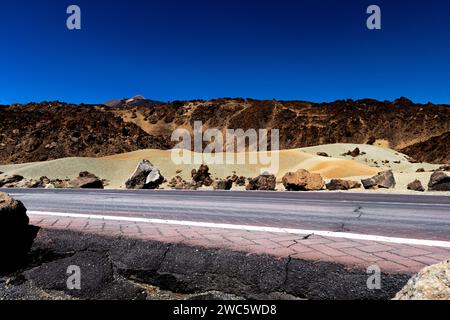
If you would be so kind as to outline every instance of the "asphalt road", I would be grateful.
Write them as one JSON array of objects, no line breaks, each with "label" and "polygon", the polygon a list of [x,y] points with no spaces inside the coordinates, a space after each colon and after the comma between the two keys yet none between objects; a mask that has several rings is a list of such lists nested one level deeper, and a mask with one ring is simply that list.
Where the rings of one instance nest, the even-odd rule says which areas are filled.
[{"label": "asphalt road", "polygon": [[450,196],[442,196],[355,193],[305,192],[248,192],[139,190],[139,191],[91,190],[76,190],[8,189],[8,193],[23,202],[29,211],[38,211],[130,217],[216,223],[285,228],[293,228],[339,232],[346,232],[394,237],[450,241]]}]

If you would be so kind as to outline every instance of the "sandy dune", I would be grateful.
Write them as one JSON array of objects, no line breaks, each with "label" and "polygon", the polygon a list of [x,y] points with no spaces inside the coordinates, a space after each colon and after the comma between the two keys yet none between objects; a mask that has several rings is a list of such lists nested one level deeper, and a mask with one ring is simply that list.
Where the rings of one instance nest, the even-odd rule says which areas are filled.
[{"label": "sandy dune", "polygon": [[[383,147],[369,145],[355,144],[330,144],[324,145],[304,148],[300,149],[309,154],[315,155],[319,152],[325,152],[331,157],[341,159],[348,159],[353,160],[361,164],[368,165],[372,167],[378,167],[384,170],[394,170],[394,172],[416,172],[418,168],[423,168],[426,170],[432,170],[438,168],[440,165],[424,163],[410,163],[407,156],[394,150]],[[350,156],[343,156],[344,153],[353,150],[358,147],[361,152],[367,153],[354,158]]]},{"label": "sandy dune", "polygon": [[[286,172],[303,168],[313,172],[320,173],[325,179],[338,178],[350,178],[359,179],[372,176],[383,169],[393,169],[398,183],[397,189],[406,191],[406,185],[417,177],[426,185],[431,173],[416,173],[417,168],[422,167],[429,171],[439,165],[421,164],[412,164],[408,162],[406,156],[395,151],[374,146],[349,144],[332,144],[306,148],[280,151],[273,154],[279,156],[279,169],[276,174],[279,181]],[[198,168],[199,164],[185,165],[175,165],[171,157],[173,151],[153,150],[142,150],[133,152],[98,158],[67,158],[44,162],[38,162],[25,164],[0,166],[0,170],[9,175],[18,174],[28,178],[37,179],[42,176],[62,179],[76,177],[80,171],[89,171],[104,179],[109,181],[108,188],[124,188],[124,183],[134,170],[138,162],[143,159],[148,159],[161,170],[162,173],[168,180],[177,175],[189,180],[191,169]],[[221,178],[231,175],[235,172],[239,176],[254,177],[260,174],[262,168],[268,167],[260,163],[240,165],[236,164],[213,164],[206,162],[210,168],[213,178]],[[354,158],[347,156],[342,156],[342,154],[357,147],[367,154]],[[332,157],[319,157],[316,152],[325,152]],[[259,155],[246,153],[247,161],[250,155]],[[389,163],[382,164],[386,159]],[[380,167],[375,167],[375,161]]]}]

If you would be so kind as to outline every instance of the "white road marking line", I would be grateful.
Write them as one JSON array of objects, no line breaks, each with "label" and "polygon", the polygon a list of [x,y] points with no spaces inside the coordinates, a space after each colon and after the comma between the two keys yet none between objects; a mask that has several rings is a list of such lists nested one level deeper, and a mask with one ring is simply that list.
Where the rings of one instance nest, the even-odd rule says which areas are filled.
[{"label": "white road marking line", "polygon": [[270,227],[227,224],[203,222],[154,219],[144,218],[97,215],[70,213],[65,213],[38,211],[28,211],[28,215],[63,217],[90,219],[100,220],[117,221],[133,222],[174,225],[210,228],[250,231],[293,234],[300,235],[314,235],[333,238],[339,238],[357,240],[373,241],[400,244],[418,245],[425,246],[450,248],[450,242],[446,241],[404,238],[360,234],[340,232],[312,230]]}]

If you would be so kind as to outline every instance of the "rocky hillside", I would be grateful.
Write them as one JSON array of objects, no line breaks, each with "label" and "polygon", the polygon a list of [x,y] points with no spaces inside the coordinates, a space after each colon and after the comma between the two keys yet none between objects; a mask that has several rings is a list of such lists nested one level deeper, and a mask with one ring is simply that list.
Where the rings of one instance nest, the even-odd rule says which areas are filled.
[{"label": "rocky hillside", "polygon": [[36,104],[18,105],[0,108],[0,163],[4,164],[51,160],[64,157],[83,156],[101,156],[132,151],[145,148],[168,148],[167,138],[163,136],[149,135],[136,125],[132,123],[125,123],[117,113],[105,110],[106,107],[101,107],[86,105],[71,105],[57,102]]},{"label": "rocky hillside", "polygon": [[450,142],[450,131],[448,131],[441,135],[433,137],[422,142],[417,143],[407,147],[401,150],[402,153],[414,155],[415,159],[420,159],[427,162],[446,163],[450,163],[450,152],[449,148]]},{"label": "rocky hillside", "polygon": [[58,102],[20,105],[0,107],[0,163],[18,163],[74,156],[101,156],[149,148],[167,149],[171,147],[170,137],[173,130],[182,127],[191,131],[194,121],[203,121],[205,128],[216,127],[221,129],[280,128],[280,148],[285,149],[332,143],[363,143],[383,145],[405,153],[416,160],[439,163],[449,163],[450,105],[415,104],[404,97],[391,102],[368,99],[355,101],[349,100],[318,104],[309,102],[242,99],[219,99],[207,101],[177,101],[169,103],[159,103],[139,97],[133,100],[118,100],[106,106],[71,105]]}]

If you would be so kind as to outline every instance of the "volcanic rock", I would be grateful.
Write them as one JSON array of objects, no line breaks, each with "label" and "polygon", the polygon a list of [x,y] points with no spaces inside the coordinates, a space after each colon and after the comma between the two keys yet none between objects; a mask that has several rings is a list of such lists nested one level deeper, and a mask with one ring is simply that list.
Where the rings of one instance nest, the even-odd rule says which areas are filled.
[{"label": "volcanic rock", "polygon": [[356,148],[352,151],[348,151],[348,152],[343,154],[343,156],[350,156],[354,158],[359,156],[361,153],[360,149],[358,148]]},{"label": "volcanic rock", "polygon": [[[400,149],[399,151],[412,157],[422,162],[436,163],[439,164],[445,163],[450,164],[450,153],[448,150],[448,143],[450,140],[450,130],[446,129],[448,131],[438,136],[434,135],[430,135],[427,140],[413,144],[403,149]],[[437,119],[440,120],[440,117]]]},{"label": "volcanic rock", "polygon": [[361,184],[359,182],[348,180],[337,179],[333,179],[328,183],[326,184],[326,188],[329,190],[348,190],[356,188],[361,188]]},{"label": "volcanic rock", "polygon": [[191,173],[192,178],[195,183],[198,184],[206,186],[210,186],[214,183],[209,172],[209,167],[206,165],[202,164],[199,168],[198,170],[193,169]]},{"label": "volcanic rock", "polygon": [[22,202],[15,200],[5,193],[0,193],[0,251],[1,255],[0,264],[0,273],[5,273],[12,272],[26,262],[27,255],[36,236],[39,228],[33,226],[29,226],[29,219],[26,213],[26,209],[22,203]]},{"label": "volcanic rock", "polygon": [[320,156],[325,157],[329,157],[329,155],[327,153],[323,152],[317,152],[317,155]]},{"label": "volcanic rock", "polygon": [[438,171],[450,171],[450,165],[444,165],[440,167],[439,166]]},{"label": "volcanic rock", "polygon": [[0,187],[5,187],[9,188],[11,187],[15,187],[17,183],[18,183],[24,179],[24,177],[19,175],[12,175],[14,176],[9,176],[5,178],[0,180]]},{"label": "volcanic rock", "polygon": [[243,176],[237,176],[235,173],[231,176],[230,176],[226,178],[232,180],[233,183],[238,186],[245,186],[246,182],[246,178]]},{"label": "volcanic rock", "polygon": [[87,189],[85,188],[94,189],[102,189],[104,188],[103,183],[98,177],[91,173],[87,172],[80,172],[78,177],[70,181],[68,185],[70,189],[71,188],[78,189],[78,188]]},{"label": "volcanic rock", "polygon": [[414,181],[408,184],[407,189],[410,190],[422,192],[425,191],[425,190],[420,180],[414,180]]},{"label": "volcanic rock", "polygon": [[160,172],[150,161],[146,160],[142,160],[138,165],[135,171],[131,177],[126,181],[126,189],[155,189],[159,187],[164,181],[164,177],[162,176]]},{"label": "volcanic rock", "polygon": [[450,260],[448,260],[425,268],[411,278],[403,289],[395,296],[394,300],[450,300]]},{"label": "volcanic rock", "polygon": [[195,190],[197,189],[197,185],[195,183],[189,182],[186,181],[179,176],[175,176],[177,177],[172,178],[168,185],[170,188],[178,190]]},{"label": "volcanic rock", "polygon": [[311,173],[303,169],[301,169],[296,172],[288,172],[282,179],[283,184],[288,191],[314,191],[321,190],[324,186],[324,181],[320,174],[315,173]]},{"label": "volcanic rock", "polygon": [[369,189],[388,188],[394,188],[396,184],[394,176],[392,170],[381,172],[375,176],[371,178],[362,180],[362,183],[365,189]]},{"label": "volcanic rock", "polygon": [[274,175],[264,174],[252,179],[251,179],[246,187],[246,190],[254,190],[267,191],[271,191],[275,190],[276,186],[276,178]]},{"label": "volcanic rock", "polygon": [[[450,136],[450,105],[397,104],[387,101],[379,101],[372,99],[350,100],[340,100],[328,103],[316,103],[301,101],[278,101],[235,98],[163,103],[143,100],[138,98],[115,101],[109,107],[102,105],[74,105],[56,101],[5,106],[0,107],[0,150],[0,164],[13,164],[77,156],[84,157],[98,157],[144,149],[171,149],[176,144],[170,140],[174,125],[182,126],[191,131],[195,121],[200,121],[223,132],[226,128],[258,129],[280,128],[280,150],[320,145],[324,143],[346,143],[361,144],[373,142],[374,138],[385,141],[390,147],[422,162],[441,164],[450,163],[448,144]],[[130,119],[133,109],[149,121],[143,123]],[[44,147],[57,141],[57,147],[50,149]]]},{"label": "volcanic rock", "polygon": [[231,189],[233,185],[233,181],[230,179],[218,179],[220,180],[216,180],[213,182],[213,186],[214,190],[231,190]]},{"label": "volcanic rock", "polygon": [[428,190],[431,191],[450,191],[450,176],[449,176],[445,173],[441,171],[437,171],[432,174],[428,185]]},{"label": "volcanic rock", "polygon": [[372,136],[372,138],[371,136],[367,142],[365,143],[369,145],[374,145],[376,141],[376,138]]}]

